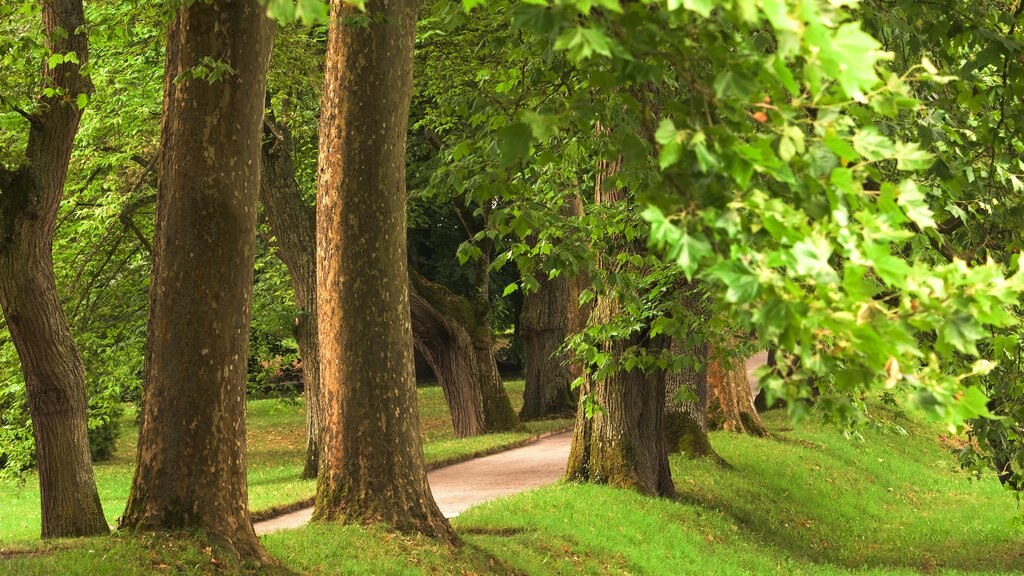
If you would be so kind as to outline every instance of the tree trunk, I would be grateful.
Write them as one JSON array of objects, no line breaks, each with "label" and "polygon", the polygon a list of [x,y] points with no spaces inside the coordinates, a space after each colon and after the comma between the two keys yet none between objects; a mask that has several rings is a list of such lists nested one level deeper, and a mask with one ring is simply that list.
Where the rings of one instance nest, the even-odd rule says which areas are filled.
[{"label": "tree trunk", "polygon": [[[680,452],[692,458],[697,458],[716,455],[707,434],[707,345],[689,346],[684,341],[672,340],[672,353],[677,356],[688,355],[695,364],[669,373],[666,377],[666,433],[669,450]],[[684,399],[679,396],[689,397]]]},{"label": "tree trunk", "polygon": [[89,61],[82,0],[52,0],[41,4],[47,47],[54,54],[75,53],[80,64],[64,63],[51,68],[44,64],[45,85],[60,88],[62,95],[41,98],[38,111],[25,117],[31,123],[25,155],[28,163],[12,170],[0,166],[0,303],[22,365],[35,439],[40,486],[43,538],[108,534],[91,465],[87,429],[87,406],[84,368],[57,294],[52,261],[52,239],[74,140],[83,112],[73,103],[79,94],[92,94],[92,84],[79,71]]},{"label": "tree trunk", "polygon": [[302,478],[316,478],[322,449],[320,442],[323,427],[322,404],[320,397],[319,352],[316,297],[316,212],[314,207],[305,203],[296,180],[291,135],[288,127],[275,122],[271,112],[264,122],[264,139],[262,149],[262,174],[260,197],[271,231],[278,241],[276,253],[289,271],[294,294],[295,305],[299,312],[295,320],[295,335],[302,364],[303,383],[306,400],[306,453]]},{"label": "tree trunk", "polygon": [[523,341],[525,357],[525,374],[524,403],[519,415],[523,419],[534,419],[547,416],[571,414],[574,406],[571,390],[572,377],[569,371],[567,359],[559,350],[566,338],[571,303],[569,282],[563,275],[552,279],[541,281],[538,291],[525,296],[520,318],[520,333]]},{"label": "tree trunk", "polygon": [[747,375],[745,362],[735,361],[731,363],[715,358],[709,364],[707,377],[708,387],[708,399],[707,416],[708,428],[714,430],[723,430],[751,434],[755,436],[766,436],[768,433],[753,404],[753,397]]},{"label": "tree trunk", "polygon": [[[251,302],[264,94],[274,28],[258,0],[220,0],[214,3],[195,2],[179,10],[168,30],[157,217],[151,287],[145,387],[139,441],[138,464],[122,526],[139,530],[202,529],[217,543],[244,558],[263,560],[268,558],[254,532],[248,510],[245,421],[246,369]],[[194,66],[208,56],[232,68],[219,79],[192,77]]]},{"label": "tree trunk", "polygon": [[[584,290],[589,286],[590,280],[586,274],[580,273],[568,279],[568,302],[567,335],[576,335],[585,329],[594,306],[593,300],[581,306],[579,299]],[[584,214],[584,206],[582,197],[577,194],[569,198],[565,208],[565,216],[575,218],[581,218]],[[583,376],[585,369],[582,361],[570,357],[568,365],[569,374],[572,382]]]},{"label": "tree trunk", "polygon": [[[650,495],[672,496],[675,491],[669,466],[664,416],[665,388],[664,372],[648,372],[635,369],[629,372],[620,370],[600,380],[588,380],[582,389],[566,476],[569,481],[602,483],[635,490]],[[618,358],[629,346],[645,346],[656,349],[656,345],[636,337],[626,341],[613,341],[602,346],[602,351]],[[607,314],[616,312],[615,305],[609,300],[602,299],[594,313],[601,318],[608,318]],[[588,418],[583,400],[588,394],[602,407],[592,418]]]},{"label": "tree trunk", "polygon": [[[635,368],[629,371],[620,369],[599,380],[588,378],[581,391],[575,430],[566,475],[567,480],[603,483],[633,489],[645,494],[669,496],[675,493],[669,465],[664,416],[666,390],[664,374],[661,370],[648,372]],[[595,203],[626,202],[625,193],[605,181],[618,171],[622,158],[614,162],[602,161],[598,168],[595,196]],[[601,343],[602,351],[617,360],[630,346],[642,346],[656,355],[661,347],[660,342],[648,338],[644,330],[627,338]],[[591,321],[597,323],[606,323],[620,313],[620,305],[615,294],[599,296]],[[596,402],[602,409],[588,418],[586,403],[588,399]],[[622,249],[635,250],[636,246],[627,244]]]},{"label": "tree trunk", "polygon": [[340,0],[332,1],[320,138],[317,228],[318,255],[317,290],[325,428],[314,515],[314,520],[366,523],[384,522],[399,530],[421,532],[454,543],[458,539],[434,501],[428,486],[421,441],[414,371],[407,268],[406,224],[405,146],[412,87],[412,62],[418,1],[370,0],[366,5],[366,25],[349,25],[346,20],[362,14]]},{"label": "tree trunk", "polygon": [[476,291],[472,303],[475,313],[473,329],[469,332],[472,337],[482,396],[486,431],[491,432],[511,431],[519,427],[520,423],[501,380],[494,355],[489,292],[489,272],[492,247],[489,240],[485,240],[480,247],[483,255],[476,260]]},{"label": "tree trunk", "polygon": [[480,379],[473,344],[464,323],[472,317],[472,309],[465,300],[453,294],[442,286],[430,282],[411,271],[410,278],[410,304],[414,342],[438,379],[449,406],[456,436],[465,437],[484,433],[485,427]]}]

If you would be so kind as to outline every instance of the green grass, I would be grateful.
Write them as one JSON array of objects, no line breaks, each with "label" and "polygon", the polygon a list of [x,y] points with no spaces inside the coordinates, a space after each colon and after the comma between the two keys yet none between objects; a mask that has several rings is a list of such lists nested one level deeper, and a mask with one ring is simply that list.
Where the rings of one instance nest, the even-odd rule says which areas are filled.
[{"label": "green grass", "polygon": [[[248,403],[247,428],[249,493],[251,510],[256,512],[310,498],[315,494],[315,480],[301,480],[305,446],[304,404],[301,399],[255,400]],[[571,426],[571,420],[547,420],[527,423],[523,431],[509,433],[491,434],[462,439],[454,437],[447,406],[440,386],[418,388],[425,457],[428,464],[441,462],[519,442],[534,435]],[[129,410],[124,419],[124,434],[119,438],[113,459],[95,464],[95,473],[104,511],[110,524],[115,525],[127,501],[134,467],[137,432],[134,410]],[[37,476],[29,474],[21,485],[6,480],[0,483],[0,544],[31,541],[39,537],[40,527],[39,495]],[[518,410],[522,405],[523,380],[516,380],[505,383],[514,408]]]},{"label": "green grass", "polygon": [[[861,575],[894,576],[929,574],[992,576],[1024,573],[1024,549],[1019,514],[1012,497],[991,478],[976,480],[956,467],[954,459],[940,443],[940,429],[887,412],[880,414],[909,430],[909,436],[866,432],[864,442],[849,440],[830,427],[806,423],[793,431],[782,413],[774,412],[764,415],[773,437],[764,440],[719,432],[711,440],[732,468],[674,457],[672,464],[679,497],[661,500],[602,486],[560,484],[474,507],[452,521],[466,545],[453,551],[422,537],[395,535],[380,527],[310,526],[263,537],[267,550],[282,562],[281,570],[296,574],[539,574],[748,575]],[[0,550],[0,574],[245,574],[244,567],[214,564],[197,540],[187,537],[154,539],[150,536],[121,535],[37,545],[37,556],[19,555],[4,559]]]}]

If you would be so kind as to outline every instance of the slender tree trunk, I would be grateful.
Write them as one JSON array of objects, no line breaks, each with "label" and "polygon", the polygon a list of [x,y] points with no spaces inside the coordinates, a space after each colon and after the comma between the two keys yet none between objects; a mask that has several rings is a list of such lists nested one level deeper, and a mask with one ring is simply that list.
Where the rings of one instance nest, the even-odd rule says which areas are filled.
[{"label": "slender tree trunk", "polygon": [[366,523],[384,522],[399,530],[421,532],[454,543],[458,539],[434,501],[428,485],[420,436],[413,361],[413,342],[409,306],[406,233],[405,145],[412,86],[412,62],[418,1],[368,0],[365,26],[348,25],[346,21],[360,13],[340,0],[332,1],[320,139],[317,229],[318,254],[317,289],[325,425],[323,460],[319,471],[314,520]]},{"label": "slender tree trunk", "polygon": [[80,64],[64,63],[51,68],[44,64],[45,85],[60,88],[62,95],[41,98],[38,111],[25,118],[31,123],[26,151],[27,164],[13,169],[0,166],[0,303],[22,365],[35,439],[41,496],[42,538],[104,534],[109,532],[101,507],[90,458],[87,428],[87,406],[84,368],[57,294],[52,261],[52,240],[74,139],[83,113],[74,103],[79,94],[91,95],[92,85],[79,71],[89,61],[82,0],[52,0],[41,4],[47,49],[56,54],[75,53]]},{"label": "slender tree trunk", "polygon": [[745,363],[741,361],[735,361],[730,364],[719,359],[712,359],[708,369],[708,403],[707,412],[708,428],[751,434],[757,436],[766,436],[768,432],[754,406],[754,401],[747,375]]},{"label": "slender tree trunk", "polygon": [[[661,370],[649,372],[634,368],[630,371],[620,370],[598,380],[589,377],[582,391],[566,475],[567,480],[603,483],[633,489],[646,494],[669,496],[675,493],[668,461],[668,452],[665,431],[664,412],[666,395],[664,374]],[[626,202],[625,194],[606,181],[620,168],[620,159],[615,162],[602,162],[598,169],[595,196],[596,203]],[[643,331],[628,338],[605,342],[601,346],[603,352],[617,359],[631,346],[645,347],[652,353],[657,353],[662,345],[657,339],[651,341]],[[613,294],[599,297],[591,318],[595,323],[606,323],[620,313],[620,304]],[[585,402],[588,398],[598,403],[602,409],[588,418]],[[637,247],[628,245],[623,248],[629,250]]]},{"label": "slender tree trunk", "polygon": [[[263,560],[268,558],[254,533],[248,510],[245,422],[246,366],[250,317],[264,94],[273,28],[258,0],[219,0],[213,3],[195,2],[179,10],[168,30],[155,250],[151,284],[145,391],[139,441],[138,464],[122,526],[136,530],[203,529],[213,541],[244,558]],[[207,56],[232,68],[219,79],[189,77],[190,71]]]},{"label": "slender tree trunk", "polygon": [[569,370],[567,359],[559,350],[566,338],[571,304],[569,280],[562,276],[541,281],[538,291],[525,296],[520,318],[520,333],[523,341],[525,357],[525,374],[524,403],[519,417],[523,419],[534,419],[552,415],[564,415],[572,413],[574,405],[570,387],[573,379]]},{"label": "slender tree trunk", "polygon": [[[579,299],[584,290],[589,286],[590,280],[586,274],[580,273],[568,279],[568,302],[567,335],[574,335],[583,331],[586,327],[594,305],[593,300],[581,306]],[[565,207],[565,216],[572,218],[581,218],[584,214],[584,206],[582,197],[575,195],[570,197]],[[570,356],[568,366],[571,383],[584,375],[584,363]]]},{"label": "slender tree trunk", "polygon": [[475,326],[471,332],[475,353],[483,404],[485,425],[487,432],[511,431],[519,427],[520,423],[501,380],[494,355],[490,303],[489,272],[492,247],[490,241],[485,240],[481,246],[482,256],[476,260],[476,292],[472,301],[475,312]]},{"label": "slender tree trunk", "polygon": [[449,406],[456,436],[465,437],[480,434],[485,431],[483,400],[473,344],[465,325],[472,317],[473,311],[466,301],[439,285],[428,281],[414,272],[410,272],[410,305],[413,335],[415,344],[432,369],[442,388]]},{"label": "slender tree trunk", "polygon": [[305,203],[296,180],[291,135],[287,126],[276,122],[271,112],[264,122],[264,139],[262,149],[262,174],[260,197],[270,228],[278,243],[276,252],[289,271],[296,305],[299,313],[295,320],[295,335],[302,364],[303,383],[306,400],[306,452],[302,478],[316,478],[322,449],[320,442],[323,427],[322,404],[320,397],[319,354],[316,297],[316,212],[314,207]]}]

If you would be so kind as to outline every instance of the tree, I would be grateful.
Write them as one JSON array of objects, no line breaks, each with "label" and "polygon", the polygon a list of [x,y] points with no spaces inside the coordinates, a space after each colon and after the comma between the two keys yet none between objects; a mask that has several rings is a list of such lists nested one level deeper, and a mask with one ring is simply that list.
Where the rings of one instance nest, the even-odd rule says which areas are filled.
[{"label": "tree", "polygon": [[84,368],[57,293],[53,267],[52,242],[72,149],[85,103],[92,91],[92,83],[82,69],[88,65],[88,43],[82,0],[55,0],[41,3],[46,49],[51,55],[44,60],[42,90],[37,108],[33,113],[14,108],[30,125],[23,163],[15,168],[0,165],[0,304],[22,365],[34,431],[40,482],[43,537],[65,537],[108,533],[93,474],[88,443]]},{"label": "tree", "polygon": [[570,307],[577,304],[570,301],[570,279],[560,276],[555,278],[541,281],[539,289],[524,296],[523,307],[520,317],[520,332],[524,347],[525,373],[524,402],[520,414],[521,419],[534,419],[550,415],[571,413],[574,404],[571,389],[572,377],[565,357],[559,349],[567,338]]},{"label": "tree", "polygon": [[463,437],[484,433],[487,429],[484,414],[484,402],[481,382],[485,373],[481,372],[472,337],[466,327],[466,322],[473,322],[473,310],[466,300],[457,296],[438,284],[433,283],[412,271],[410,275],[410,309],[413,337],[416,347],[424,357],[437,378],[443,390],[449,407],[456,436]]},{"label": "tree", "polygon": [[719,429],[750,434],[756,436],[766,436],[768,432],[754,405],[754,399],[749,382],[745,362],[740,359],[718,358],[712,357],[707,370],[707,389],[706,408],[707,426],[712,429]]},{"label": "tree", "polygon": [[274,28],[257,0],[225,0],[214,3],[193,3],[179,9],[168,29],[156,234],[151,285],[146,377],[139,439],[138,462],[122,527],[139,530],[203,529],[211,539],[241,557],[260,560],[268,558],[253,531],[248,511],[245,456],[246,365],[250,314],[263,109],[267,69]]},{"label": "tree", "polygon": [[317,285],[322,387],[325,414],[324,455],[318,480],[314,519],[318,521],[384,522],[399,530],[418,531],[454,543],[457,537],[431,497],[424,465],[414,378],[406,253],[405,145],[412,86],[413,43],[419,1],[373,0],[367,1],[364,27],[345,24],[360,13],[340,0],[332,1],[321,125],[317,222],[318,264]]},{"label": "tree", "polygon": [[[632,489],[651,495],[672,496],[675,490],[668,461],[668,448],[665,426],[665,371],[657,367],[647,366],[626,367],[630,356],[658,355],[666,345],[665,338],[652,333],[650,324],[643,322],[624,328],[620,326],[608,331],[602,330],[627,316],[623,298],[630,294],[610,292],[599,296],[591,317],[591,327],[601,330],[602,336],[597,344],[586,382],[582,386],[573,439],[566,475],[567,480],[601,483]],[[614,182],[623,162],[621,157],[614,161],[603,160],[599,164],[595,188],[595,206],[630,202],[627,192]],[[616,255],[599,259],[601,271],[613,273],[626,272],[630,259],[619,257],[637,250],[635,244],[620,236],[614,239],[620,250],[603,250],[602,253]],[[598,133],[606,132],[599,124]]]},{"label": "tree", "polygon": [[276,121],[270,112],[264,122],[264,139],[262,149],[262,178],[260,188],[260,197],[271,231],[278,240],[277,253],[288,269],[294,294],[295,304],[299,311],[296,317],[294,331],[302,364],[303,385],[306,401],[306,434],[307,444],[302,478],[316,478],[322,449],[321,442],[323,424],[319,364],[320,351],[317,326],[315,230],[316,226],[316,210],[304,202],[296,179],[290,128]]}]

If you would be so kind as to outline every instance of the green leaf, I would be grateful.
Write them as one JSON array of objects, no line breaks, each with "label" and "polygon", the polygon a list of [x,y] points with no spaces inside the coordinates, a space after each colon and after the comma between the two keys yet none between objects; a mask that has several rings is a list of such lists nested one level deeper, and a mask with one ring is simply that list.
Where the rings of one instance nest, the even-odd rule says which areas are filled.
[{"label": "green leaf", "polygon": [[796,243],[790,251],[793,271],[800,276],[810,276],[820,283],[830,284],[838,281],[838,275],[828,262],[832,254],[832,248],[828,240],[819,236],[810,236]]},{"label": "green leaf", "polygon": [[945,321],[940,330],[941,337],[947,343],[951,345],[959,352],[977,357],[979,353],[976,345],[977,341],[987,336],[987,332],[982,325],[966,312],[957,312]]},{"label": "green leaf", "polygon": [[853,139],[853,148],[862,156],[867,160],[874,161],[890,158],[896,153],[896,147],[892,140],[882,134],[875,128],[870,126],[856,132]]},{"label": "green leaf", "polygon": [[526,124],[521,122],[516,122],[506,126],[499,130],[497,134],[498,142],[498,148],[501,155],[502,164],[510,165],[520,160],[523,160],[529,157],[533,134],[532,128]]},{"label": "green leaf", "polygon": [[732,303],[744,303],[753,300],[760,292],[761,286],[755,274],[744,264],[735,260],[729,260],[718,263],[707,271],[709,275],[721,281],[727,288],[725,300]]},{"label": "green leaf", "polygon": [[694,273],[698,268],[701,259],[711,254],[712,251],[711,246],[705,239],[692,236],[684,232],[680,238],[678,244],[679,253],[676,259],[677,263],[683,271],[689,281],[692,279]]},{"label": "green leaf", "polygon": [[900,184],[899,190],[899,194],[896,201],[903,209],[907,216],[921,228],[930,228],[937,226],[932,213],[925,196],[919,189],[915,182],[911,180],[906,180]]}]

